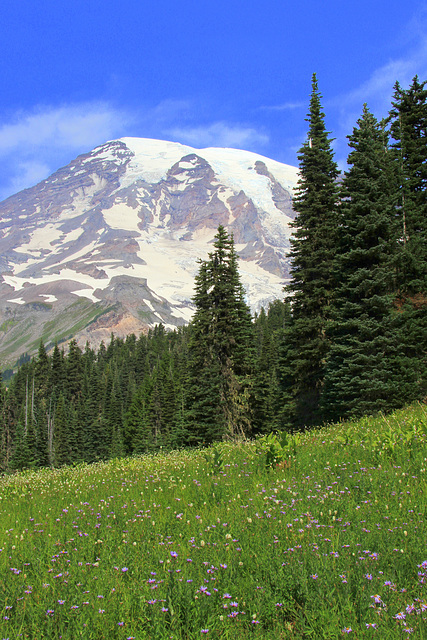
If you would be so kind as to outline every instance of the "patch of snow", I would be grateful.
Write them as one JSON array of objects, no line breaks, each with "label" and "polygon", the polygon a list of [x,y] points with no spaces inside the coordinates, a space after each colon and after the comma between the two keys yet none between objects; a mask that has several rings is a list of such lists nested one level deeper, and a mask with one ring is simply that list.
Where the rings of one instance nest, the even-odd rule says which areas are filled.
[{"label": "patch of snow", "polygon": [[155,312],[155,309],[150,301],[144,299],[143,301],[146,305],[151,311]]},{"label": "patch of snow", "polygon": [[80,238],[83,234],[84,233],[80,227],[77,228],[67,233],[62,235],[61,240],[61,244],[70,243]]},{"label": "patch of snow", "polygon": [[138,216],[138,209],[135,209],[123,203],[113,204],[111,208],[103,210],[103,216],[106,223],[111,229],[119,229],[141,233],[138,224],[142,221]]},{"label": "patch of snow", "polygon": [[79,290],[76,290],[69,292],[80,297],[84,297],[87,298],[93,302],[99,302],[99,298],[95,297],[92,290],[88,289],[83,289]]},{"label": "patch of snow", "polygon": [[52,303],[57,301],[58,299],[55,295],[49,294],[40,294],[40,296],[45,298],[46,299],[45,302],[48,303]]},{"label": "patch of snow", "polygon": [[195,164],[197,164],[197,159],[194,159],[190,161],[184,161],[182,160],[179,162],[179,166],[184,169],[194,169]]},{"label": "patch of snow", "polygon": [[43,227],[36,229],[31,233],[29,242],[20,246],[15,248],[14,251],[18,253],[24,253],[37,251],[39,252],[44,249],[54,241],[59,240],[62,234],[61,230],[54,224],[48,224]]},{"label": "patch of snow", "polygon": [[25,304],[25,300],[24,300],[21,298],[17,298],[15,299],[7,300],[7,302],[9,302],[19,304]]}]

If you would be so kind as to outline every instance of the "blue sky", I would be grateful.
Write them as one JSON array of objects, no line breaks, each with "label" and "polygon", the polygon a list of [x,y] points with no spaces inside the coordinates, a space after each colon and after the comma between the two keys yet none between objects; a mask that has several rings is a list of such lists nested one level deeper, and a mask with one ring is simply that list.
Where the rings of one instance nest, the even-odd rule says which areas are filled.
[{"label": "blue sky", "polygon": [[417,73],[422,81],[427,79],[427,1],[415,0],[220,0],[72,0],[18,0],[0,3],[0,199],[34,184],[82,153],[108,140],[124,136],[137,136],[173,140],[196,147],[225,146],[247,149],[297,166],[297,152],[304,139],[312,72],[317,73],[328,129],[333,134],[337,162],[344,168],[348,151],[346,137],[352,130],[365,101],[378,118],[387,114],[396,79],[406,88]]}]

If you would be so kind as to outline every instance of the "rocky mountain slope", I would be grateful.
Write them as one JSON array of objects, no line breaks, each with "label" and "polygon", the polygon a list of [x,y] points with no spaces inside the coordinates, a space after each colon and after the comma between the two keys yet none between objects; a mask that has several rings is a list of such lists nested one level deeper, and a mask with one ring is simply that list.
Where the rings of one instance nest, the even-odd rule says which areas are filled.
[{"label": "rocky mountain slope", "polygon": [[281,295],[283,285],[289,275],[289,224],[293,216],[291,198],[297,179],[297,169],[250,152],[219,148],[195,149],[177,143],[137,138],[125,138],[109,142],[78,158],[37,185],[11,196],[0,205],[0,369],[12,365],[23,352],[34,353],[42,337],[47,345],[76,337],[81,345],[88,340],[95,345],[108,338],[112,331],[117,335],[140,332],[160,322],[171,328],[188,322],[193,312],[191,301],[198,259],[207,258],[218,225],[222,224],[233,234],[240,260],[239,268],[249,303],[254,311]]}]

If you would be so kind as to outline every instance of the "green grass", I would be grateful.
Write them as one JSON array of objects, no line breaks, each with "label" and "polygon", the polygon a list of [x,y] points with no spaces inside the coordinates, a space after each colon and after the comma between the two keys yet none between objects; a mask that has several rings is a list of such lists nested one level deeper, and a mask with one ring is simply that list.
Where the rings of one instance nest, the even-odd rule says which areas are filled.
[{"label": "green grass", "polygon": [[211,449],[176,452],[71,468],[24,473],[0,479],[0,638],[63,639],[181,639],[210,638],[331,639],[344,637],[390,639],[427,637],[426,623],[427,539],[426,517],[427,411],[419,404],[386,417],[369,418],[305,433],[276,455],[278,466],[272,460],[265,443],[221,444]]}]

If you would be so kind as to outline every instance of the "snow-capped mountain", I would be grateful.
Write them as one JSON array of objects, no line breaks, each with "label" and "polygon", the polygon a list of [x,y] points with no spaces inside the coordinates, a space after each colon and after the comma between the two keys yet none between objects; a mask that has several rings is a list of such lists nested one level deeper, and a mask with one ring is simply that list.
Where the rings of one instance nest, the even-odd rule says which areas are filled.
[{"label": "snow-capped mountain", "polygon": [[239,270],[253,311],[282,295],[283,285],[289,275],[289,224],[293,216],[291,198],[297,179],[297,169],[247,151],[218,148],[196,149],[176,143],[141,138],[124,138],[109,142],[78,158],[37,185],[8,198],[0,204],[0,367],[14,362],[22,352],[35,353],[42,336],[46,343],[77,337],[81,344],[88,339],[95,344],[108,338],[112,330],[117,335],[139,332],[160,322],[171,328],[190,321],[193,310],[191,302],[198,261],[208,256],[218,225],[223,224],[233,235],[240,259]]}]

